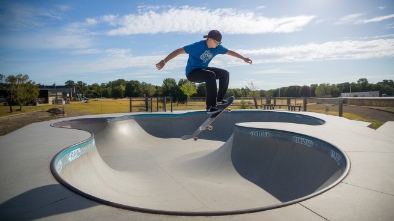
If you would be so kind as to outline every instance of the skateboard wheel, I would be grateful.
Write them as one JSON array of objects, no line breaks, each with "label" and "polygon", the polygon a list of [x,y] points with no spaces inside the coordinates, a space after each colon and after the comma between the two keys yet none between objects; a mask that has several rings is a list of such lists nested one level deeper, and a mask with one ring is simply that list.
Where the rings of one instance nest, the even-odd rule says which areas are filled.
[{"label": "skateboard wheel", "polygon": [[193,140],[196,141],[198,140],[198,137],[193,137]]},{"label": "skateboard wheel", "polygon": [[209,130],[213,130],[213,126],[208,126],[207,129]]}]

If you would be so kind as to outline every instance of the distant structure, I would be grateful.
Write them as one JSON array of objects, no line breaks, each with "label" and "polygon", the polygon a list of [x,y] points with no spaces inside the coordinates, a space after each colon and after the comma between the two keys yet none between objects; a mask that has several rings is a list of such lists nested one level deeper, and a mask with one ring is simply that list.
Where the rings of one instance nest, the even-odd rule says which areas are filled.
[{"label": "distant structure", "polygon": [[72,100],[72,98],[76,97],[76,91],[75,86],[55,86],[57,85],[50,86],[40,85],[39,88],[39,92],[38,103],[41,104],[63,104],[68,101]]},{"label": "distant structure", "polygon": [[379,97],[379,91],[370,91],[368,92],[357,92],[345,93],[341,93],[341,97]]}]

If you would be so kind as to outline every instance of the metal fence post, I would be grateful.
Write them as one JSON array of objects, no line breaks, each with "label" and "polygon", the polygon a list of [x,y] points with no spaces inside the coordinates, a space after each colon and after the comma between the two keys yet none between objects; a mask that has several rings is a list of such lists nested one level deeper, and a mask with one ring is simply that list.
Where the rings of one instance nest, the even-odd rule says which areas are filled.
[{"label": "metal fence post", "polygon": [[306,112],[307,110],[307,98],[303,98],[303,111]]},{"label": "metal fence post", "polygon": [[130,112],[133,112],[133,104],[132,101],[133,103],[133,99],[131,96],[130,98]]},{"label": "metal fence post", "polygon": [[152,113],[153,111],[153,99],[151,96],[150,101],[150,109]]},{"label": "metal fence post", "polygon": [[149,109],[148,104],[148,97],[145,97],[145,107],[147,113]]},{"label": "metal fence post", "polygon": [[343,117],[343,105],[342,98],[339,98],[339,105],[338,103],[339,107],[339,117]]},{"label": "metal fence post", "polygon": [[163,97],[163,111],[166,112],[166,97]]},{"label": "metal fence post", "polygon": [[263,98],[261,96],[260,99],[261,109],[263,109]]},{"label": "metal fence post", "polygon": [[157,96],[156,100],[157,108],[157,113],[159,110],[159,98]]}]

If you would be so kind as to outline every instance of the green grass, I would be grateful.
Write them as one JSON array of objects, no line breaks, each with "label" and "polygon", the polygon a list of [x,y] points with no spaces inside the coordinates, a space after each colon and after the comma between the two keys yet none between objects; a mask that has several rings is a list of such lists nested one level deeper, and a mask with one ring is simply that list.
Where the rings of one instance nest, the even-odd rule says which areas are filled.
[{"label": "green grass", "polygon": [[129,104],[129,99],[107,99],[103,100],[92,100],[88,103],[83,103],[79,101],[74,101],[69,104],[61,105],[55,105],[41,104],[37,106],[23,106],[22,111],[19,110],[19,106],[13,106],[14,113],[9,113],[9,106],[3,106],[5,105],[0,106],[0,116],[8,116],[17,114],[33,112],[40,111],[46,111],[51,108],[58,108],[65,111],[66,113],[70,111],[76,112],[80,112],[86,114],[96,114],[119,113],[125,113],[130,111]]},{"label": "green grass", "polygon": [[19,110],[20,107],[18,106],[13,106],[13,112],[11,113],[8,104],[7,106],[2,103],[1,102],[0,109],[0,117],[26,113],[41,111],[46,111],[54,106],[50,105],[46,105],[34,106],[24,106],[22,107],[22,111]]},{"label": "green grass", "polygon": [[[9,106],[0,105],[0,117],[41,111],[46,111],[51,108],[58,108],[65,111],[67,113],[79,113],[78,115],[119,113],[126,113],[130,112],[129,99],[104,99],[102,100],[90,100],[90,103],[83,103],[79,101],[75,101],[70,104],[60,105],[49,105],[27,106],[23,106],[22,111],[18,110],[20,106],[13,106],[14,112],[10,113],[9,110]],[[186,104],[173,104],[173,110],[205,110],[205,102],[190,102],[186,108]],[[371,123],[370,127],[376,129],[381,126],[384,122],[382,122],[353,114],[344,112],[343,117],[353,120],[365,121]],[[325,112],[325,105],[319,104],[312,104],[307,107],[308,111],[338,116],[337,107],[330,106],[330,111]],[[230,108],[234,109],[247,109],[254,108],[253,102],[249,101],[245,101],[236,103]],[[145,111],[144,101],[133,101],[133,112],[138,112]],[[394,111],[394,108],[376,108],[379,109],[383,109],[386,111]],[[153,108],[154,112],[157,110],[156,103],[154,100]],[[159,111],[163,111],[162,104],[159,102]],[[170,104],[167,104],[167,111],[170,111]]]},{"label": "green grass", "polygon": [[[311,112],[326,114],[335,116],[339,116],[338,109],[338,107],[333,105],[329,105],[329,111],[325,111],[325,106],[327,105],[321,104],[315,104],[309,105],[308,103],[307,109],[310,113]],[[343,112],[343,117],[352,120],[362,121],[367,122],[372,124],[369,127],[376,130],[377,129],[385,123],[380,121],[361,116],[356,114],[345,112]],[[377,109],[379,108],[374,108]]]}]

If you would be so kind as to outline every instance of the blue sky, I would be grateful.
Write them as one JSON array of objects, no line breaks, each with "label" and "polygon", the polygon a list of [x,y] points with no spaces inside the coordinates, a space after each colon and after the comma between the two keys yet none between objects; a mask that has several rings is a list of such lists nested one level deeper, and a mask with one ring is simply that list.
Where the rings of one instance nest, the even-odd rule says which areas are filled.
[{"label": "blue sky", "polygon": [[172,60],[159,72],[154,65],[175,49],[202,40],[202,36],[214,29],[221,30],[223,46],[235,51],[253,60],[253,66],[227,55],[218,55],[209,65],[229,70],[231,75],[230,88],[239,88],[247,86],[252,81],[260,89],[266,90],[293,85],[308,85],[312,84],[354,82],[361,78],[367,78],[370,83],[394,79],[394,0],[277,0],[273,1],[251,0],[235,1],[231,0],[221,1],[210,0],[188,1],[112,0],[113,1],[79,0],[37,0],[33,1],[4,0],[0,1],[0,73],[5,75],[28,74],[31,80],[37,83],[50,85],[54,84],[63,85],[67,80],[82,81],[88,84],[103,83],[118,79],[135,80],[161,86],[164,78],[173,78],[177,80],[185,78],[184,71],[188,55],[181,55]]}]

